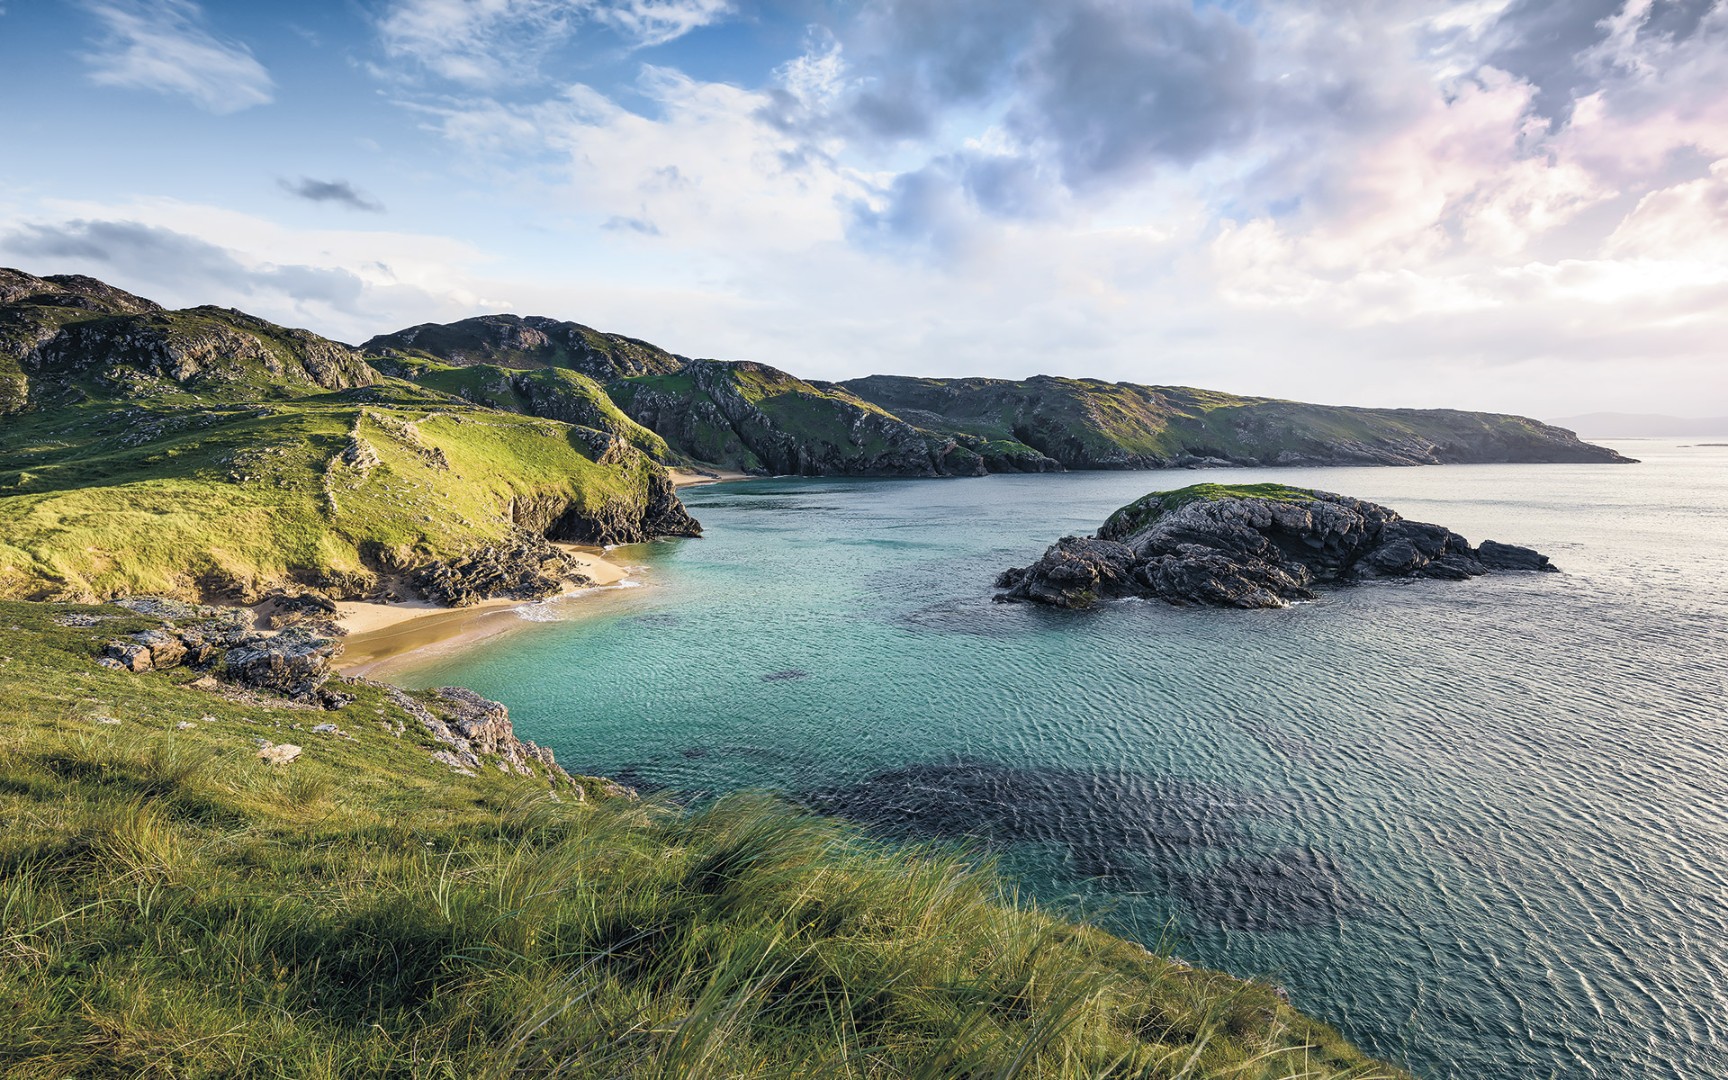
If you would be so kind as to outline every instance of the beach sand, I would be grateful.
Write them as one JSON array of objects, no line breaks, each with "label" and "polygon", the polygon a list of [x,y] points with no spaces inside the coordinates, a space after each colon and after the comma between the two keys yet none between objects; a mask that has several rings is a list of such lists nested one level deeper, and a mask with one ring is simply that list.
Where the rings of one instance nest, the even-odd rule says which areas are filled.
[{"label": "beach sand", "polygon": [[731,470],[717,469],[696,469],[669,467],[668,472],[675,486],[681,488],[730,481],[752,479],[749,474]]},{"label": "beach sand", "polygon": [[[434,649],[454,649],[524,625],[511,611],[527,601],[500,599],[454,609],[419,600],[394,603],[339,602],[337,620],[348,632],[338,670],[347,675],[375,675],[411,655]],[[603,549],[562,543],[555,545],[579,561],[593,585],[585,587],[568,586],[566,595],[582,592],[586,588],[612,586],[628,579],[628,569],[606,558]],[[727,470],[672,468],[667,472],[679,488],[750,478],[744,473]]]},{"label": "beach sand", "polygon": [[[338,623],[348,630],[344,653],[335,666],[345,675],[375,675],[385,666],[399,661],[407,655],[433,648],[456,648],[523,625],[512,611],[529,601],[497,598],[461,608],[448,608],[420,600],[396,603],[346,602],[338,603]],[[593,580],[592,586],[567,586],[565,596],[581,592],[587,588],[619,584],[629,576],[628,569],[606,559],[598,549],[576,545],[556,544],[583,565],[583,572]]]}]

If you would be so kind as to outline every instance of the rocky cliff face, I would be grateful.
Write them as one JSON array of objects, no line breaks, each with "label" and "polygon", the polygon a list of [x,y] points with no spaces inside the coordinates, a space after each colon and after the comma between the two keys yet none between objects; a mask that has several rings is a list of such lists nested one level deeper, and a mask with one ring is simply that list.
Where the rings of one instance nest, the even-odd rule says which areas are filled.
[{"label": "rocky cliff face", "polygon": [[1152,494],[1116,512],[1093,537],[1061,539],[1032,566],[1005,571],[997,580],[1000,601],[1024,600],[1064,607],[1083,607],[1103,598],[1156,598],[1178,603],[1264,609],[1314,597],[1314,586],[1395,577],[1459,580],[1498,570],[1554,570],[1546,557],[1529,549],[1486,540],[1479,548],[1442,526],[1408,521],[1384,506],[1335,494],[1269,485],[1232,489],[1205,486]]},{"label": "rocky cliff face", "polygon": [[650,380],[613,386],[613,393],[628,414],[695,459],[753,472],[800,475],[887,475],[912,476],[980,475],[986,472],[982,458],[952,437],[922,430],[840,389],[805,382],[776,369],[751,362],[690,361],[675,380]]}]

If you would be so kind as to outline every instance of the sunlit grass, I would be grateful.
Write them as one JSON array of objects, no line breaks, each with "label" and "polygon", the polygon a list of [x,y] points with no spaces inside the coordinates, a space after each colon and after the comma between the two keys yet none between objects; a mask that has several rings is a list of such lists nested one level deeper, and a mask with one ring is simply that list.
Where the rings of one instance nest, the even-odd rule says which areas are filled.
[{"label": "sunlit grass", "polygon": [[[137,620],[131,615],[95,630],[58,627],[48,607],[0,602],[0,683],[10,714],[0,733],[0,1069],[5,1077],[1097,1077],[1402,1077],[1363,1058],[1330,1029],[1292,1011],[1270,987],[1207,972],[1037,909],[1013,895],[986,862],[967,852],[881,845],[836,822],[802,815],[764,796],[735,796],[696,812],[591,793],[584,799],[490,769],[474,780],[437,768],[381,690],[357,684],[358,701],[336,715],[352,741],[310,734],[307,714],[233,704],[159,674],[131,676],[88,667],[102,637]],[[306,755],[287,768],[256,760],[261,736],[304,743]]]}]

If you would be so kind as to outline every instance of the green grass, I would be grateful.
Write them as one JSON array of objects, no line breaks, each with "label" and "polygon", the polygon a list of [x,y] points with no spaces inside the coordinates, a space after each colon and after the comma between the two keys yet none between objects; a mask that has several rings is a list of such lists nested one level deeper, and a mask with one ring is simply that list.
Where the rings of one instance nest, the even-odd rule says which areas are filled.
[{"label": "green grass", "polygon": [[381,367],[416,384],[470,403],[604,430],[627,441],[657,461],[670,464],[682,463],[683,457],[670,449],[663,438],[637,423],[622,411],[599,383],[585,374],[565,368],[552,367],[525,371],[484,364],[453,366],[422,358],[401,356],[379,361]]},{"label": "green grass", "polygon": [[413,388],[386,387],[191,411],[178,401],[125,407],[97,401],[10,418],[0,436],[0,597],[91,600],[129,593],[248,597],[289,579],[352,595],[370,588],[382,570],[408,567],[498,540],[510,530],[511,515],[573,508],[589,516],[644,500],[651,464],[643,457],[601,465],[578,430],[562,423],[453,403]]},{"label": "green grass", "polygon": [[1315,491],[1276,483],[1232,484],[1203,483],[1169,491],[1152,492],[1114,511],[1100,529],[1098,535],[1107,539],[1124,537],[1151,525],[1164,515],[1196,502],[1226,499],[1247,499],[1305,503],[1314,499]]},{"label": "green grass", "polygon": [[[8,1077],[1132,1077],[1329,1078],[1404,1077],[1359,1055],[1334,1032],[1289,1009],[1269,987],[1193,968],[1021,902],[979,859],[930,848],[884,848],[833,822],[803,816],[762,797],[738,796],[694,812],[618,798],[552,799],[543,783],[499,773],[465,779],[431,764],[414,728],[376,686],[352,685],[360,700],[335,715],[242,706],[186,686],[187,674],[120,675],[91,665],[101,640],[149,621],[111,609],[78,609],[119,618],[92,631],[56,625],[65,609],[0,601],[0,691],[9,708],[0,748],[0,1073]],[[276,768],[254,758],[256,737],[305,745],[300,761]],[[305,731],[325,718],[339,722],[352,741]]]},{"label": "green grass", "polygon": [[841,384],[844,388],[910,421],[932,429],[990,440],[1015,440],[1072,468],[1160,466],[1195,457],[1265,465],[1352,461],[1409,464],[1437,458],[1460,461],[1534,460],[1539,461],[1601,460],[1604,455],[1525,417],[1448,410],[1365,409],[1246,397],[1188,387],[1154,386],[1041,376],[1021,381],[874,376]]}]

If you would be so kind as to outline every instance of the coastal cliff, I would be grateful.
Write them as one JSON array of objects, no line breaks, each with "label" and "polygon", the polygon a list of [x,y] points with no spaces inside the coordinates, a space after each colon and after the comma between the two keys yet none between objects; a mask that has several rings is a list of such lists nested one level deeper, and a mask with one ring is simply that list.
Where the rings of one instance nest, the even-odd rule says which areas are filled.
[{"label": "coastal cliff", "polygon": [[[234,311],[207,307],[175,312],[88,278],[39,278],[10,269],[0,272],[0,461],[0,597],[89,601],[134,593],[249,604],[279,589],[317,590],[335,599],[395,599],[423,592],[453,601],[546,595],[569,581],[548,541],[609,544],[700,534],[659,459],[673,457],[659,438],[627,418],[591,378],[568,369],[497,372],[510,402],[487,397],[488,377],[440,389],[436,373],[407,363],[380,371],[361,350]],[[604,342],[582,356],[617,358],[609,374],[655,370],[630,342]],[[391,373],[414,369],[430,386]]]},{"label": "coastal cliff", "polygon": [[1459,580],[1503,570],[1555,571],[1547,557],[1530,549],[1488,540],[1478,547],[1443,526],[1409,521],[1382,505],[1340,495],[1273,484],[1235,486],[1201,485],[1148,495],[1114,512],[1093,537],[1063,537],[1030,566],[1005,571],[996,581],[1000,601],[1032,601],[1062,607],[1083,607],[1104,599],[1155,598],[1173,603],[1250,608],[1282,607],[1293,601],[1313,599],[1315,587],[1383,578],[1425,578]]}]

